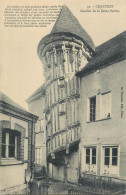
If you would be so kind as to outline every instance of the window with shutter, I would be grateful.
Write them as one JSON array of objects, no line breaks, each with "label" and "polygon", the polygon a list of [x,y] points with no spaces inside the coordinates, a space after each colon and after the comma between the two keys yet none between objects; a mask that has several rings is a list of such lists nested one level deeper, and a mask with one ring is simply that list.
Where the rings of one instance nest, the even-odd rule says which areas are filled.
[{"label": "window with shutter", "polygon": [[100,114],[100,118],[103,119],[101,118],[106,118],[111,117],[111,92],[108,92],[101,94],[101,99]]}]

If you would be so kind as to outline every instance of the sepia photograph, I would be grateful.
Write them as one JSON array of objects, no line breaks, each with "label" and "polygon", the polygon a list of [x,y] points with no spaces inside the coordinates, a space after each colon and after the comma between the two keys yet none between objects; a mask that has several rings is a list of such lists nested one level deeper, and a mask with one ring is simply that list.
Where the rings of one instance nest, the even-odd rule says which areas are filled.
[{"label": "sepia photograph", "polygon": [[76,195],[80,194],[85,195],[126,195],[126,4],[125,0],[68,0],[49,0],[45,1],[39,0],[1,0],[0,3],[0,112],[0,195],[57,195],[61,194]]}]

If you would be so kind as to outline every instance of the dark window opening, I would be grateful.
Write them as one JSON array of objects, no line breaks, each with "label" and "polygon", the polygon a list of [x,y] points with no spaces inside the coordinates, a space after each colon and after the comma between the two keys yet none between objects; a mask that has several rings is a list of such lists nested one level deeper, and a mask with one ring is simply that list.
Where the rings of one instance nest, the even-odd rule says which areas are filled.
[{"label": "dark window opening", "polygon": [[112,165],[117,165],[117,157],[112,157]]},{"label": "dark window opening", "polygon": [[92,164],[96,164],[96,148],[93,148],[92,151]]},{"label": "dark window opening", "polygon": [[2,145],[2,158],[6,158],[6,145]]},{"label": "dark window opening", "polygon": [[112,165],[117,165],[118,155],[118,148],[112,148]]},{"label": "dark window opening", "polygon": [[90,148],[87,148],[86,151],[86,164],[89,164],[90,162]]},{"label": "dark window opening", "polygon": [[96,96],[91,98],[90,99],[90,121],[95,121],[96,119]]},{"label": "dark window opening", "polygon": [[109,165],[110,158],[109,157],[105,157],[105,165]]},{"label": "dark window opening", "polygon": [[110,154],[110,148],[105,148],[105,156],[109,156]]},{"label": "dark window opening", "polygon": [[105,165],[109,165],[110,163],[110,148],[105,148],[105,159],[104,163]]}]

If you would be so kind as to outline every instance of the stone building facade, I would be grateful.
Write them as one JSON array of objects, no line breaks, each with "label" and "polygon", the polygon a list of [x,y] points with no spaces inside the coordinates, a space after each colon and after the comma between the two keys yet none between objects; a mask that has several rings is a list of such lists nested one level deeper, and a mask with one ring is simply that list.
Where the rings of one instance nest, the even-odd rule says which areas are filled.
[{"label": "stone building facade", "polygon": [[[45,120],[46,144],[46,155],[48,173],[53,179],[72,182],[78,182],[78,179],[92,176],[93,178],[102,177],[106,179],[111,177],[125,181],[126,177],[125,171],[123,172],[126,161],[124,157],[121,158],[120,152],[125,155],[125,146],[124,142],[126,134],[124,131],[125,124],[124,113],[125,108],[123,102],[121,104],[120,96],[124,95],[124,92],[126,84],[124,74],[125,76],[125,63],[126,55],[125,50],[126,34],[125,32],[100,46],[95,48],[95,47],[91,38],[81,26],[77,20],[66,6],[63,6],[56,22],[50,34],[44,37],[40,42],[38,46],[38,55],[43,64],[44,74],[46,80],[44,85],[45,93],[43,97],[45,103],[38,109],[43,109]],[[121,134],[119,142],[119,130],[121,127]],[[118,79],[115,77],[118,73]],[[118,108],[114,107],[118,104]],[[119,116],[120,120],[116,120]]]},{"label": "stone building facade", "polygon": [[124,182],[126,181],[126,142],[125,144],[126,136],[125,128],[126,124],[126,104],[125,106],[126,98],[125,91],[126,85],[126,81],[125,77],[126,73],[126,32],[124,32],[104,43],[96,48],[95,55],[89,63],[79,72],[77,74],[81,80],[81,98],[80,105],[83,105],[80,111],[82,132],[81,133],[81,170],[82,176],[86,177],[86,173],[90,177],[101,177],[103,180],[108,178],[109,180]]},{"label": "stone building facade", "polygon": [[35,133],[35,124],[38,118],[38,117],[30,113],[25,110],[4,94],[0,92],[0,194],[15,194],[19,193],[22,194],[26,194],[27,192],[26,181],[33,177],[34,173],[34,157]]}]

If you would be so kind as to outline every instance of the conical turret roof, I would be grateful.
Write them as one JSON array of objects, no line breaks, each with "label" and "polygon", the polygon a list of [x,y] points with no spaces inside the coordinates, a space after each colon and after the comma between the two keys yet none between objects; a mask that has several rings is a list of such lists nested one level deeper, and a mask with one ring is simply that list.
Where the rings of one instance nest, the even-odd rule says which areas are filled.
[{"label": "conical turret roof", "polygon": [[95,50],[95,48],[94,44],[92,40],[88,34],[83,28],[80,24],[78,20],[77,19],[67,7],[68,6],[63,6],[61,11],[51,32],[51,34],[56,33],[62,32],[66,32],[74,34],[80,37],[94,50]]}]

